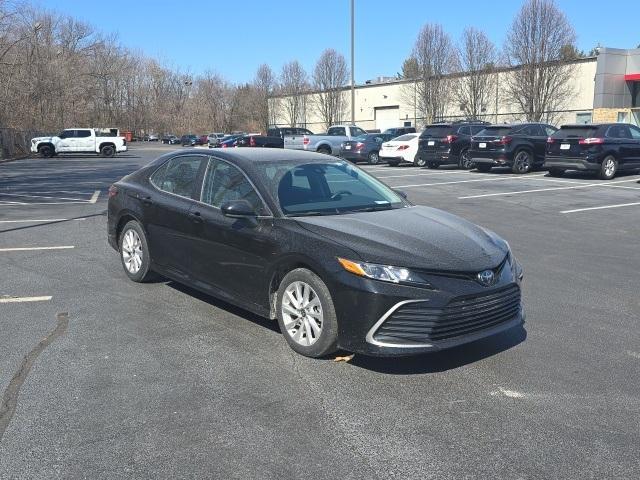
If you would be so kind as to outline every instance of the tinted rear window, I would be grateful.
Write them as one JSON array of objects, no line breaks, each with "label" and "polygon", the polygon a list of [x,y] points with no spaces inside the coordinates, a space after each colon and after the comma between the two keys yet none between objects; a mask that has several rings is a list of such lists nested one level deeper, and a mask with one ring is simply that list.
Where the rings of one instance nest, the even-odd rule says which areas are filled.
[{"label": "tinted rear window", "polygon": [[591,138],[596,136],[598,129],[597,127],[590,126],[588,127],[569,127],[567,128],[563,127],[552,135],[553,138]]},{"label": "tinted rear window", "polygon": [[512,127],[489,127],[480,131],[477,135],[480,136],[503,136],[507,135],[512,132]]},{"label": "tinted rear window", "polygon": [[451,134],[452,130],[452,126],[430,126],[426,127],[421,136],[428,137],[445,137],[450,134]]}]

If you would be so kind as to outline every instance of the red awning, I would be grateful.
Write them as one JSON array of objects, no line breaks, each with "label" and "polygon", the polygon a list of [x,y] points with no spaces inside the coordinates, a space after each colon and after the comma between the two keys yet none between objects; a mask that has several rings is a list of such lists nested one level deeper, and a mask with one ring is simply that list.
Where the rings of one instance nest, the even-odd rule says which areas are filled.
[{"label": "red awning", "polygon": [[626,74],[624,78],[625,78],[625,81],[640,81],[640,73],[635,73],[633,74]]}]

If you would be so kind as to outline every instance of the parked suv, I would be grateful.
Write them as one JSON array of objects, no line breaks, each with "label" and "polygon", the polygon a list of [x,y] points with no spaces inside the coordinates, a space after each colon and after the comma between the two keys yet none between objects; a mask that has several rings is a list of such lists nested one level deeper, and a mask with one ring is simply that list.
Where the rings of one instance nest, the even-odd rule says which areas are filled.
[{"label": "parked suv", "polygon": [[562,176],[566,170],[574,170],[591,171],[597,173],[601,179],[607,180],[613,178],[618,170],[640,169],[640,128],[628,124],[614,123],[612,124],[595,124],[565,125],[548,138],[545,165],[552,176]]},{"label": "parked suv", "polygon": [[523,124],[499,125],[488,126],[476,135],[472,137],[469,155],[479,171],[486,172],[490,171],[493,166],[509,166],[514,173],[521,174],[527,173],[535,167],[543,166],[546,149],[547,139],[556,132],[557,128],[547,124],[539,123],[521,123]]},{"label": "parked suv", "polygon": [[420,135],[418,155],[416,162],[419,167],[437,168],[441,165],[448,164],[457,164],[460,168],[467,169],[473,168],[473,163],[468,154],[472,136],[478,133],[489,125],[489,122],[473,121],[461,121],[450,123],[439,123],[426,126],[424,131]]},{"label": "parked suv", "polygon": [[277,136],[283,138],[287,135],[299,135],[297,136],[306,135],[313,135],[313,132],[305,128],[293,127],[273,127],[268,129],[267,136]]}]

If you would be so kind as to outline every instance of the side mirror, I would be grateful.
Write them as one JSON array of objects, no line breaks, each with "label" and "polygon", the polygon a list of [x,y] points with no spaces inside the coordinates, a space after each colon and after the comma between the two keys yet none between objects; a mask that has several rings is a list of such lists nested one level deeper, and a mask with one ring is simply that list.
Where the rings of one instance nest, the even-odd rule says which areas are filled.
[{"label": "side mirror", "polygon": [[394,189],[395,194],[396,193],[405,199],[407,199],[408,196],[407,193],[401,190]]},{"label": "side mirror", "polygon": [[221,205],[221,211],[223,215],[232,218],[241,218],[256,217],[257,213],[247,200],[241,200],[235,200],[229,201]]}]

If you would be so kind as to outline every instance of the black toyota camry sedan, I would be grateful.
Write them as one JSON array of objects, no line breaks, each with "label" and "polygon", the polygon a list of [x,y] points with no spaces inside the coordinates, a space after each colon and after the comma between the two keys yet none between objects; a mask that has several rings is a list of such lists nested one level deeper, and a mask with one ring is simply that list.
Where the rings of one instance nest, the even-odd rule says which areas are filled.
[{"label": "black toyota camry sedan", "polygon": [[324,356],[340,349],[374,355],[403,355],[440,350],[489,336],[523,323],[524,317],[520,286],[523,274],[507,243],[492,232],[446,212],[423,206],[414,206],[398,193],[349,162],[320,154],[285,150],[246,149],[206,151],[186,150],[165,155],[113,185],[109,190],[108,241],[119,253],[127,277],[141,283],[157,273],[268,318],[277,319],[286,340],[295,351],[311,357]]}]

